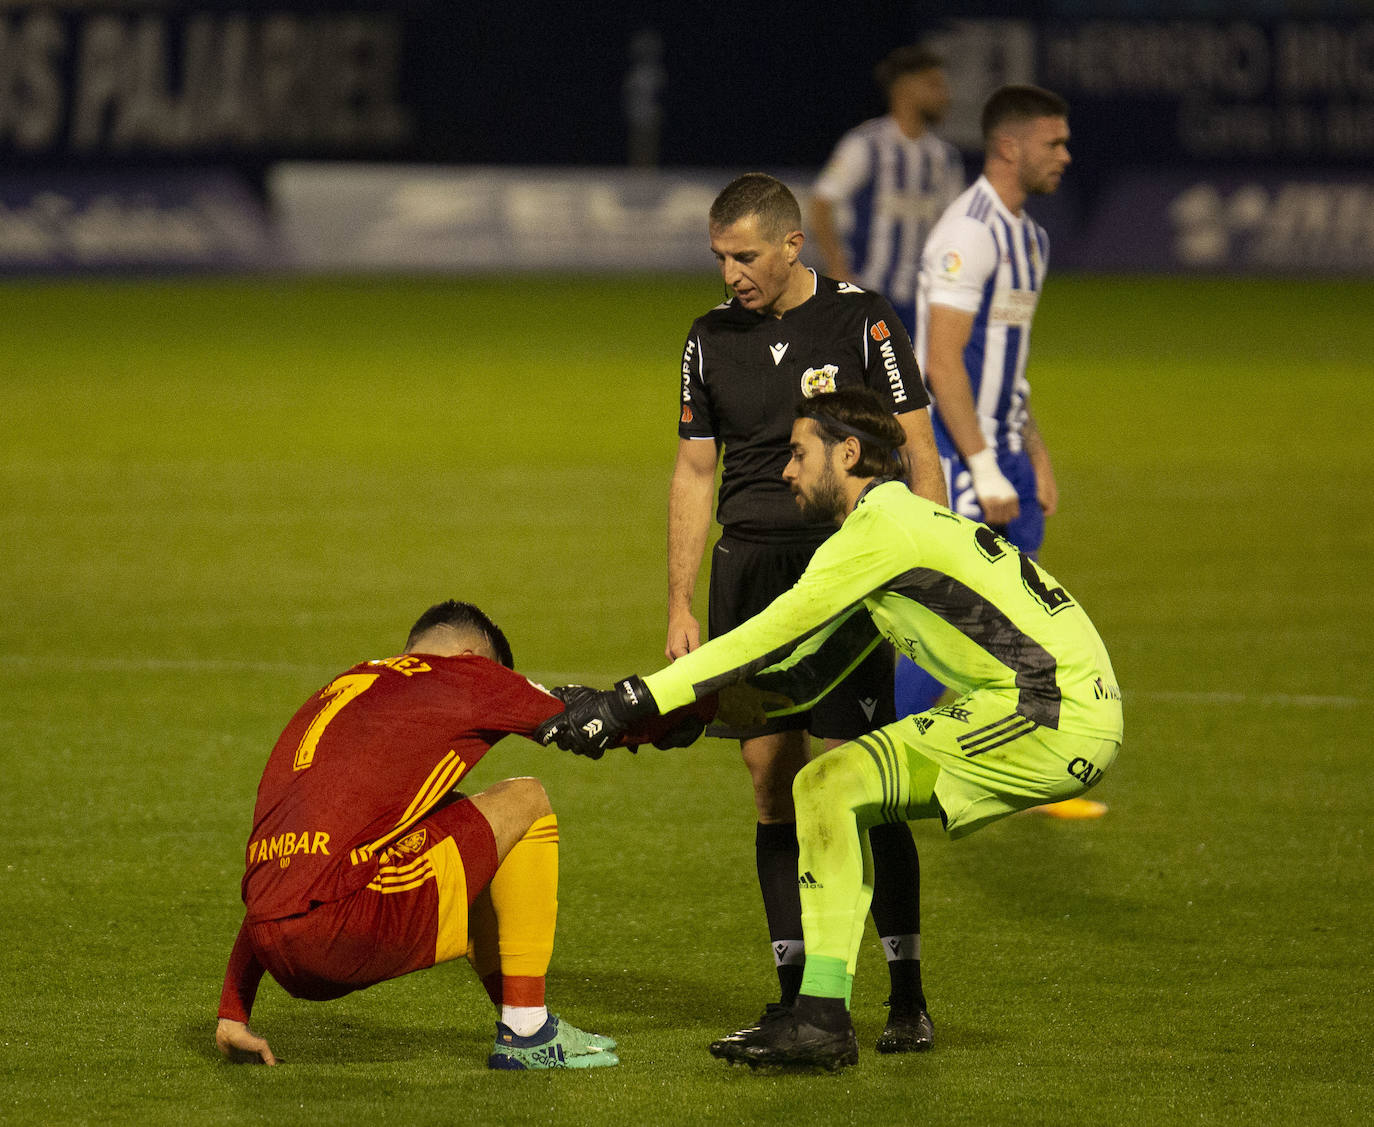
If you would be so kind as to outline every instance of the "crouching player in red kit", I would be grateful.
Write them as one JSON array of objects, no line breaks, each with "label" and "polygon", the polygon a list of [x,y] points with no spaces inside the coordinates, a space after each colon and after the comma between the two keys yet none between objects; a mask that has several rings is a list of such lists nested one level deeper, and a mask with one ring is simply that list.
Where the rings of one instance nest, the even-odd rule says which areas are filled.
[{"label": "crouching player in red kit", "polygon": [[[322,687],[297,713],[279,738],[260,781],[242,885],[246,914],[229,960],[218,1013],[216,1046],[228,1058],[277,1063],[269,1043],[246,1025],[264,970],[295,998],[326,1000],[458,957],[468,958],[500,1012],[488,1067],[495,1069],[591,1068],[618,1064],[614,1040],[572,1027],[545,1008],[545,976],[553,949],[558,883],[558,824],[542,784],[532,777],[506,779],[473,796],[462,796],[453,787],[507,732],[526,735],[563,708],[564,702],[512,670],[512,652],[501,629],[472,604],[451,601],[431,607],[414,625],[402,656],[360,663]],[[712,709],[678,713],[623,740],[678,746],[698,736]]]}]

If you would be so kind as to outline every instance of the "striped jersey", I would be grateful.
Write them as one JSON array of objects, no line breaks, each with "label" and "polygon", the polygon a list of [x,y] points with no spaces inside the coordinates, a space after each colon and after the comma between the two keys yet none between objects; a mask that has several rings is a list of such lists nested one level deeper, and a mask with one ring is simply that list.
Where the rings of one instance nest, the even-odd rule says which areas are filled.
[{"label": "striped jersey", "polygon": [[[1015,453],[1021,451],[1030,389],[1026,374],[1032,320],[1045,277],[1049,254],[1048,233],[1029,216],[1010,212],[985,177],[981,177],[946,210],[927,240],[922,260],[915,346],[922,370],[927,364],[930,305],[945,305],[974,315],[973,329],[963,355],[983,436],[990,447]],[[936,405],[931,418],[942,450],[954,450]]]},{"label": "striped jersey", "polygon": [[814,195],[835,207],[838,232],[846,245],[855,278],[864,287],[887,296],[912,332],[922,247],[935,222],[964,187],[962,157],[953,145],[927,132],[913,141],[905,135],[891,116],[868,120],[842,136],[813,188]]},{"label": "striped jersey", "polygon": [[748,678],[758,687],[786,695],[792,706],[768,708],[771,716],[809,708],[881,637],[961,694],[977,691],[1005,694],[1010,710],[1030,724],[1091,737],[1122,739],[1121,697],[1105,646],[1082,607],[1051,575],[992,530],[915,494],[898,481],[870,485],[836,533],[819,547],[798,582],[757,615],[644,679],[660,709],[668,709]]}]

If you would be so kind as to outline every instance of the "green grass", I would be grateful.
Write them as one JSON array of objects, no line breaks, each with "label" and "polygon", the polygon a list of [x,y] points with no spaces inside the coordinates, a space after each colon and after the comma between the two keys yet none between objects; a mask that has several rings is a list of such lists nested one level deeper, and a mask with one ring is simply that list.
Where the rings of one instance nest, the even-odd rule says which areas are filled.
[{"label": "green grass", "polygon": [[[1111,649],[1127,702],[1127,745],[1099,792],[1112,812],[1093,825],[1016,817],[955,845],[922,825],[925,971],[939,1047],[925,1059],[882,1059],[865,1047],[860,1067],[836,1076],[757,1075],[712,1061],[703,1046],[768,1001],[773,980],[752,871],[752,803],[731,744],[586,762],[509,739],[478,768],[472,783],[538,773],[558,809],[564,839],[560,931],[549,987],[555,1009],[621,1040],[623,1067],[603,1073],[510,1077],[484,1071],[491,1017],[465,966],[447,966],[324,1005],[296,1002],[266,983],[254,1019],[287,1063],[276,1071],[222,1065],[209,1042],[223,965],[239,919],[237,884],[256,780],[275,735],[306,694],[356,659],[393,652],[416,612],[438,597],[470,597],[503,622],[524,671],[553,681],[647,671],[661,663],[666,484],[674,451],[678,352],[690,319],[719,297],[712,279],[7,284],[0,291],[6,335],[0,461],[0,752],[8,845],[0,892],[0,1123],[409,1123],[1365,1123],[1374,1115],[1369,733],[1374,726],[1370,487],[1374,284],[1059,278],[1038,311],[1031,381],[1062,489],[1044,560],[1088,608]],[[878,1034],[886,973],[870,944],[855,988],[862,1045]]]}]

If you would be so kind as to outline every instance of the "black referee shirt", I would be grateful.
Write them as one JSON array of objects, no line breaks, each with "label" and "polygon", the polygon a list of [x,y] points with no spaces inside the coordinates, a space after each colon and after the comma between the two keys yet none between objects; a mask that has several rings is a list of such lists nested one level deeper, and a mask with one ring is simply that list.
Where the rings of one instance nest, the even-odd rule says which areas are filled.
[{"label": "black referee shirt", "polygon": [[684,348],[679,436],[685,439],[713,439],[724,447],[723,474],[716,517],[727,532],[754,540],[819,542],[835,530],[832,524],[805,521],[781,475],[790,457],[790,438],[797,403],[803,398],[842,387],[868,385],[897,414],[926,407],[929,402],[906,331],[885,297],[811,272],[816,280],[815,296],[777,318],[742,309],[733,298],[695,321]]}]

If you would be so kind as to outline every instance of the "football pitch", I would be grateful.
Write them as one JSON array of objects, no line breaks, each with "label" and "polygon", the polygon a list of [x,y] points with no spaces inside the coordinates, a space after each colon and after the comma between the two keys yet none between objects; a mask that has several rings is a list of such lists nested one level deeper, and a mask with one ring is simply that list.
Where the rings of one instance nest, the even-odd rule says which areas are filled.
[{"label": "football pitch", "polygon": [[584,760],[511,737],[490,752],[464,789],[523,773],[541,777],[559,815],[563,846],[559,934],[548,986],[552,1009],[621,1041],[619,1069],[532,1075],[487,1073],[493,1017],[466,964],[451,964],[326,1004],[298,1002],[265,981],[253,1019],[285,1064],[275,1070],[223,1064],[210,1041],[224,964],[242,913],[237,890],[256,782],[275,735],[308,694],[357,660],[394,654],[419,611],[447,596],[476,601],[506,628],[520,669],[548,684],[650,672],[663,662],[665,497],[676,441],[678,359],[689,322],[721,295],[711,279],[279,280],[6,283],[0,494],[0,760],[8,853],[0,883],[0,1121],[6,1124],[629,1124],[1366,1123],[1374,1121],[1374,864],[1371,853],[1374,609],[1371,588],[1374,382],[1374,283],[1052,277],[1037,316],[1031,370],[1036,413],[1056,461],[1062,499],[1042,560],[1088,609],[1111,651],[1126,701],[1123,753],[1095,793],[1111,811],[1092,824],[1016,816],[955,844],[922,824],[923,952],[937,1050],[919,1058],[874,1054],[888,984],[876,940],[866,944],[854,991],[861,1064],[835,1075],[748,1072],[711,1059],[706,1043],[755,1017],[776,990],[753,870],[753,806],[734,744]]}]

